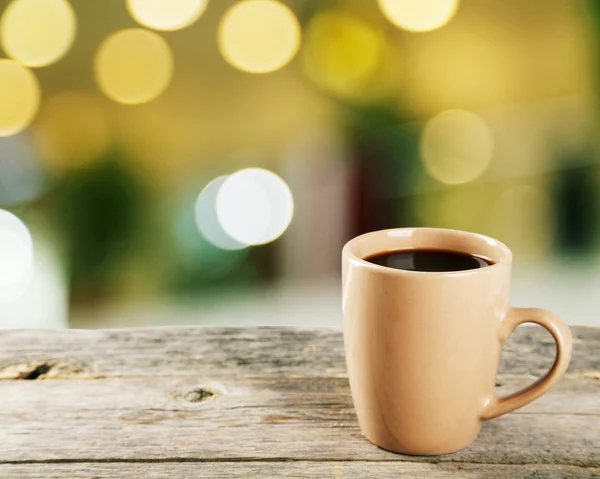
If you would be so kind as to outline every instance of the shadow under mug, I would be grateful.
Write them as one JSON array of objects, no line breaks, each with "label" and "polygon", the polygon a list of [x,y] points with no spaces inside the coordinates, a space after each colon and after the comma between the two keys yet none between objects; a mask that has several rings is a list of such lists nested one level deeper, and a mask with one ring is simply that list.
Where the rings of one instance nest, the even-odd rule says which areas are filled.
[{"label": "shadow under mug", "polygon": [[[429,228],[408,228],[377,231],[357,237],[346,244],[342,253],[344,332],[345,353],[354,404],[362,432],[371,442],[387,450],[409,454],[429,455],[455,452],[467,446],[477,437],[483,422],[522,407],[548,391],[563,375],[570,362],[572,346],[570,330],[562,320],[547,310],[512,308],[509,304],[509,295],[512,254],[506,246],[491,238],[468,232]],[[535,323],[547,329],[556,341],[557,353],[553,366],[545,376],[525,389],[505,397],[496,397],[494,388],[503,343],[515,328],[522,323]],[[494,261],[490,266],[466,271],[430,272],[399,270],[370,263],[364,259],[380,253],[412,249],[440,249],[481,256]]]}]

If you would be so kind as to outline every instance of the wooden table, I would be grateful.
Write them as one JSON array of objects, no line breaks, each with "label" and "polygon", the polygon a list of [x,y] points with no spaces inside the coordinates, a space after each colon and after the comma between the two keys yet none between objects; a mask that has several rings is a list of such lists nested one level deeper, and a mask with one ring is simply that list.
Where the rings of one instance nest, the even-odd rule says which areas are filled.
[{"label": "wooden table", "polygon": [[[233,478],[286,477],[319,478],[465,477],[600,477],[600,328],[574,328],[574,355],[569,374],[552,392],[522,410],[486,423],[477,442],[457,454],[435,457],[409,457],[380,450],[361,437],[353,409],[344,362],[342,336],[338,330],[277,328],[183,328],[111,331],[3,332],[0,336],[0,478]],[[546,370],[554,355],[554,343],[540,328],[520,328],[506,346],[498,382],[500,394],[526,385]]]}]

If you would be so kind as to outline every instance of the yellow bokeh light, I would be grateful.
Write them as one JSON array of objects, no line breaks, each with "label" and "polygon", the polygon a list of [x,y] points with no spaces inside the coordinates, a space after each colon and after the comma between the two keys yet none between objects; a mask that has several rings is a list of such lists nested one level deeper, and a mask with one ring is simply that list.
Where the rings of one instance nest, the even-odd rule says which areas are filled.
[{"label": "yellow bokeh light", "polygon": [[71,5],[65,0],[14,0],[7,8],[0,22],[0,37],[3,48],[9,56],[28,66],[35,67],[45,66],[55,62],[64,56],[73,43],[76,32],[76,17]]},{"label": "yellow bokeh light", "polygon": [[342,96],[353,96],[358,95],[373,82],[385,60],[387,50],[385,40],[380,31],[352,14],[336,11],[325,11],[316,15],[307,27],[305,47],[303,51],[303,63],[309,77],[318,85]]},{"label": "yellow bokeh light", "polygon": [[105,152],[110,142],[109,127],[101,104],[93,95],[83,92],[74,91],[59,93],[45,101],[34,127],[34,135],[37,146],[43,158],[56,165],[65,166],[76,166],[98,157]]},{"label": "yellow bokeh light", "polygon": [[251,73],[266,73],[280,69],[291,61],[299,49],[301,38],[301,31],[299,23],[295,15],[287,6],[272,0],[245,0],[231,7],[220,22],[218,34],[218,42],[221,53],[227,62],[236,68]]},{"label": "yellow bokeh light", "polygon": [[14,61],[0,58],[0,136],[10,136],[18,133],[27,127],[35,116],[39,106],[41,96],[39,84],[33,72]]},{"label": "yellow bokeh light", "polygon": [[118,102],[126,104],[137,104],[147,102],[156,98],[168,87],[173,73],[173,58],[172,53],[167,43],[159,34],[143,29],[125,29],[117,32],[108,37],[100,46],[95,59],[95,76],[100,89],[110,98]]},{"label": "yellow bokeh light", "polygon": [[195,22],[204,12],[208,4],[208,0],[127,0],[126,4],[129,12],[134,19],[140,24],[153,29],[165,31],[179,30],[188,26]]},{"label": "yellow bokeh light", "polygon": [[419,32],[430,31],[441,27],[448,23],[456,12],[459,5],[459,0],[377,0],[382,12],[392,24],[409,31]]},{"label": "yellow bokeh light", "polygon": [[460,110],[448,110],[431,119],[426,125],[422,135],[420,144],[421,158],[428,173],[438,181],[451,184],[465,183],[474,180],[483,174],[491,162],[494,150],[494,137],[486,123],[478,116],[471,112]]}]

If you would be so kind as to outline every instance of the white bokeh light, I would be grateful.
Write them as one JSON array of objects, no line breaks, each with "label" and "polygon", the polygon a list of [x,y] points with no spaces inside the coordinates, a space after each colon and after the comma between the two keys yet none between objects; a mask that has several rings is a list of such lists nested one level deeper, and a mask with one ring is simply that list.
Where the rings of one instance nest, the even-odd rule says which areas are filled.
[{"label": "white bokeh light", "polygon": [[136,21],[142,25],[153,29],[167,31],[179,30],[188,26],[195,22],[204,12],[208,4],[208,0],[127,0],[126,5],[129,12]]},{"label": "white bokeh light", "polygon": [[293,216],[294,206],[292,193],[284,180],[273,172],[264,169],[253,168],[240,171],[248,178],[261,185],[268,198],[271,211],[271,220],[266,230],[258,244],[263,244],[273,241],[283,234],[289,225]]},{"label": "white bokeh light", "polygon": [[226,250],[231,250],[242,249],[248,245],[239,242],[230,237],[223,229],[218,220],[216,210],[216,201],[217,195],[221,187],[227,178],[227,176],[221,176],[208,183],[201,192],[196,202],[195,209],[195,216],[196,224],[200,232],[210,243],[219,248]]},{"label": "white bokeh light", "polygon": [[33,263],[31,265],[17,281],[6,285],[0,286],[0,304],[8,305],[10,303],[11,306],[18,301],[22,301],[27,292],[30,288],[30,286],[34,280],[34,268]]},{"label": "white bokeh light", "polygon": [[265,234],[271,220],[271,209],[267,195],[260,185],[247,176],[239,172],[230,176],[223,184],[219,190],[216,201],[216,212],[218,220],[224,231],[235,240],[248,245],[257,244]]},{"label": "white bokeh light", "polygon": [[417,32],[424,32],[434,30],[447,24],[455,14],[459,5],[459,0],[378,0],[379,5],[382,12],[388,19],[393,24],[400,28],[410,31]]},{"label": "white bokeh light", "polygon": [[32,275],[34,255],[32,238],[28,229],[20,219],[11,213],[5,210],[0,210],[0,266],[0,301],[4,301],[14,299],[24,292]]},{"label": "white bokeh light", "polygon": [[233,174],[224,181],[217,194],[216,201],[216,211],[217,219],[226,234],[238,242],[248,245],[256,245],[268,243],[278,238],[288,227],[292,219],[294,207],[292,194],[285,181],[273,172],[259,168],[247,168]]}]

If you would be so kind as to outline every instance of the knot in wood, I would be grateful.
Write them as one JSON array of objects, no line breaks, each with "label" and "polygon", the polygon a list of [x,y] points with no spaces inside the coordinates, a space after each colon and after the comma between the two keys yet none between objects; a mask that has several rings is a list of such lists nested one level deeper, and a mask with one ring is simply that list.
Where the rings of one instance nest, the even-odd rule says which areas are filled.
[{"label": "knot in wood", "polygon": [[184,395],[184,399],[189,402],[197,403],[205,401],[215,396],[216,393],[205,388],[196,388],[189,391]]}]

